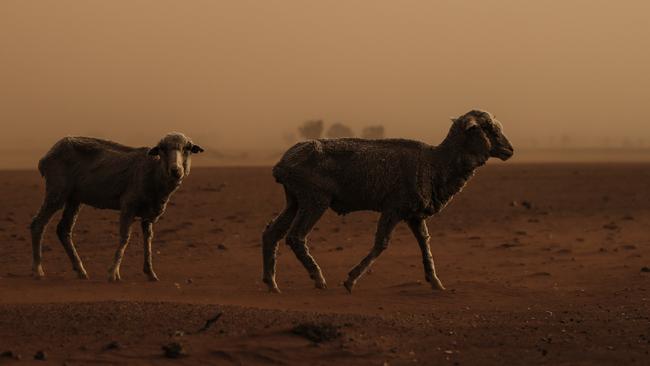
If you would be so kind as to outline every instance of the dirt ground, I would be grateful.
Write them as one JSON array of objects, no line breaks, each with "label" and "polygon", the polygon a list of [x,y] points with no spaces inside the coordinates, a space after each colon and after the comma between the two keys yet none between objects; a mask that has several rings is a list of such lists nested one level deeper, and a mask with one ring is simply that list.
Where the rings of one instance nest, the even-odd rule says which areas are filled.
[{"label": "dirt ground", "polygon": [[[648,364],[650,345],[650,237],[650,164],[495,164],[484,167],[442,213],[429,220],[432,249],[439,274],[448,291],[434,293],[425,282],[419,249],[405,224],[397,228],[390,246],[350,295],[340,286],[348,272],[371,248],[377,213],[354,213],[341,218],[329,211],[310,235],[310,246],[329,283],[329,290],[317,290],[287,246],[281,244],[277,280],[283,294],[268,293],[262,283],[260,235],[267,222],[283,208],[283,194],[270,175],[270,168],[196,168],[178,191],[156,229],[154,264],[161,282],[149,283],[141,270],[143,258],[139,224],[135,229],[122,268],[123,283],[107,283],[107,270],[117,244],[117,212],[83,208],[73,238],[92,280],[78,281],[54,233],[56,220],[49,226],[45,238],[44,267],[47,277],[41,281],[30,278],[31,245],[27,225],[39,206],[44,186],[36,171],[1,171],[0,176],[0,349],[0,364],[43,364],[33,359],[37,351],[44,351],[48,363],[72,365],[99,364],[328,364],[391,365],[420,364],[449,365],[535,365]],[[323,340],[292,333],[294,326],[312,322],[335,330]],[[181,344],[186,357],[166,359],[161,347],[174,342]],[[217,321],[205,323],[219,314]]]}]

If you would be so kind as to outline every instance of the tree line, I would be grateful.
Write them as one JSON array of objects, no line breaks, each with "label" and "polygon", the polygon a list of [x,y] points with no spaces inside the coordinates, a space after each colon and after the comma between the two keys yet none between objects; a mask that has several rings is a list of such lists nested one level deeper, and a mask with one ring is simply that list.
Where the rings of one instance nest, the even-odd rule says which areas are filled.
[{"label": "tree line", "polygon": [[[298,128],[299,135],[304,139],[316,139],[324,137],[331,138],[356,137],[354,131],[348,126],[342,123],[335,123],[329,126],[326,131],[324,121],[319,119],[305,121]],[[380,125],[371,125],[363,128],[359,136],[363,138],[372,139],[377,139],[384,138],[385,134],[384,126]]]}]

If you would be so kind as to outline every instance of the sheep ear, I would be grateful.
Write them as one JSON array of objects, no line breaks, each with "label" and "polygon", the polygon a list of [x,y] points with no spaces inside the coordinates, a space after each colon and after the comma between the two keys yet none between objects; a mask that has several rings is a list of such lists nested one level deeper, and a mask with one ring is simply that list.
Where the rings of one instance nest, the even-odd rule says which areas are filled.
[{"label": "sheep ear", "polygon": [[458,119],[453,117],[450,117],[450,119],[452,122],[452,124],[457,122]]},{"label": "sheep ear", "polygon": [[191,148],[191,152],[195,154],[198,153],[204,152],[204,149],[202,148],[198,145],[193,144]]},{"label": "sheep ear", "polygon": [[148,155],[153,156],[158,156],[160,152],[159,146],[155,146],[148,151]]}]

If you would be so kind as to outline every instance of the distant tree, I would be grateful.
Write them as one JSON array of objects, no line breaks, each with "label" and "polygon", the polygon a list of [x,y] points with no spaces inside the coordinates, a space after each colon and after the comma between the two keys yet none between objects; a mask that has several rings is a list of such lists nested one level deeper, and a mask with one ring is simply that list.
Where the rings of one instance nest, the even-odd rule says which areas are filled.
[{"label": "distant tree", "polygon": [[298,128],[300,136],[306,139],[317,139],[321,137],[323,133],[324,128],[324,124],[322,120],[307,120]]},{"label": "distant tree", "polygon": [[329,138],[353,137],[354,135],[353,131],[347,126],[341,123],[336,123],[332,125],[331,125],[326,134]]},{"label": "distant tree", "polygon": [[368,126],[363,129],[362,132],[361,136],[364,138],[371,139],[379,139],[384,138],[385,132],[384,126],[380,125],[376,125],[372,126]]}]

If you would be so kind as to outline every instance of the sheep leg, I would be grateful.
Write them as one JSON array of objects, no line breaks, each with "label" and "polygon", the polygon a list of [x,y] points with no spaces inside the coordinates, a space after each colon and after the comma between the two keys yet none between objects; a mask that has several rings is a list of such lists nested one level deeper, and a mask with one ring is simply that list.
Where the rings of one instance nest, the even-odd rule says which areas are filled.
[{"label": "sheep leg", "polygon": [[42,238],[45,228],[53,216],[63,205],[61,201],[52,199],[50,195],[47,195],[39,211],[32,221],[30,227],[32,239],[33,258],[32,271],[33,277],[41,279],[40,278],[44,277],[44,272],[42,268]]},{"label": "sheep leg", "polygon": [[57,227],[57,235],[72,264],[73,268],[77,273],[78,277],[81,279],[88,279],[87,273],[72,241],[72,232],[80,207],[80,202],[68,201],[65,206],[61,219]]},{"label": "sheep leg", "polygon": [[263,282],[267,284],[269,291],[278,293],[280,292],[275,279],[278,241],[286,235],[296,215],[298,207],[295,200],[285,189],[286,195],[286,206],[283,212],[267,225],[262,237],[263,245]]},{"label": "sheep leg", "polygon": [[350,294],[357,281],[369,268],[372,264],[388,246],[391,234],[393,230],[400,220],[399,216],[389,213],[382,213],[378,223],[377,229],[375,237],[375,242],[373,247],[367,256],[348,273],[348,278],[343,284]]},{"label": "sheep leg", "polygon": [[150,221],[142,220],[141,225],[142,230],[143,234],[144,254],[144,260],[143,271],[148,277],[150,281],[159,281],[157,276],[153,269],[152,258],[152,250],[153,228],[153,223]]},{"label": "sheep leg", "polygon": [[426,282],[429,282],[434,290],[445,290],[445,288],[442,284],[436,273],[434,262],[430,249],[429,242],[430,238],[425,220],[417,218],[419,219],[414,219],[408,220],[408,224],[415,237],[418,242],[420,249],[421,249]]},{"label": "sheep leg", "polygon": [[120,218],[120,243],[114,257],[114,261],[112,265],[109,270],[109,276],[108,278],[109,282],[116,282],[121,280],[120,273],[120,266],[130,237],[131,227],[134,220],[134,216],[130,213],[122,212]]},{"label": "sheep leg", "polygon": [[309,252],[306,242],[306,236],[321,217],[327,209],[327,205],[321,205],[313,206],[308,209],[303,208],[306,205],[299,205],[300,207],[286,237],[286,241],[293,251],[295,255],[303,265],[308,272],[310,276],[315,282],[315,287],[321,289],[326,289],[327,285],[319,266]]}]

